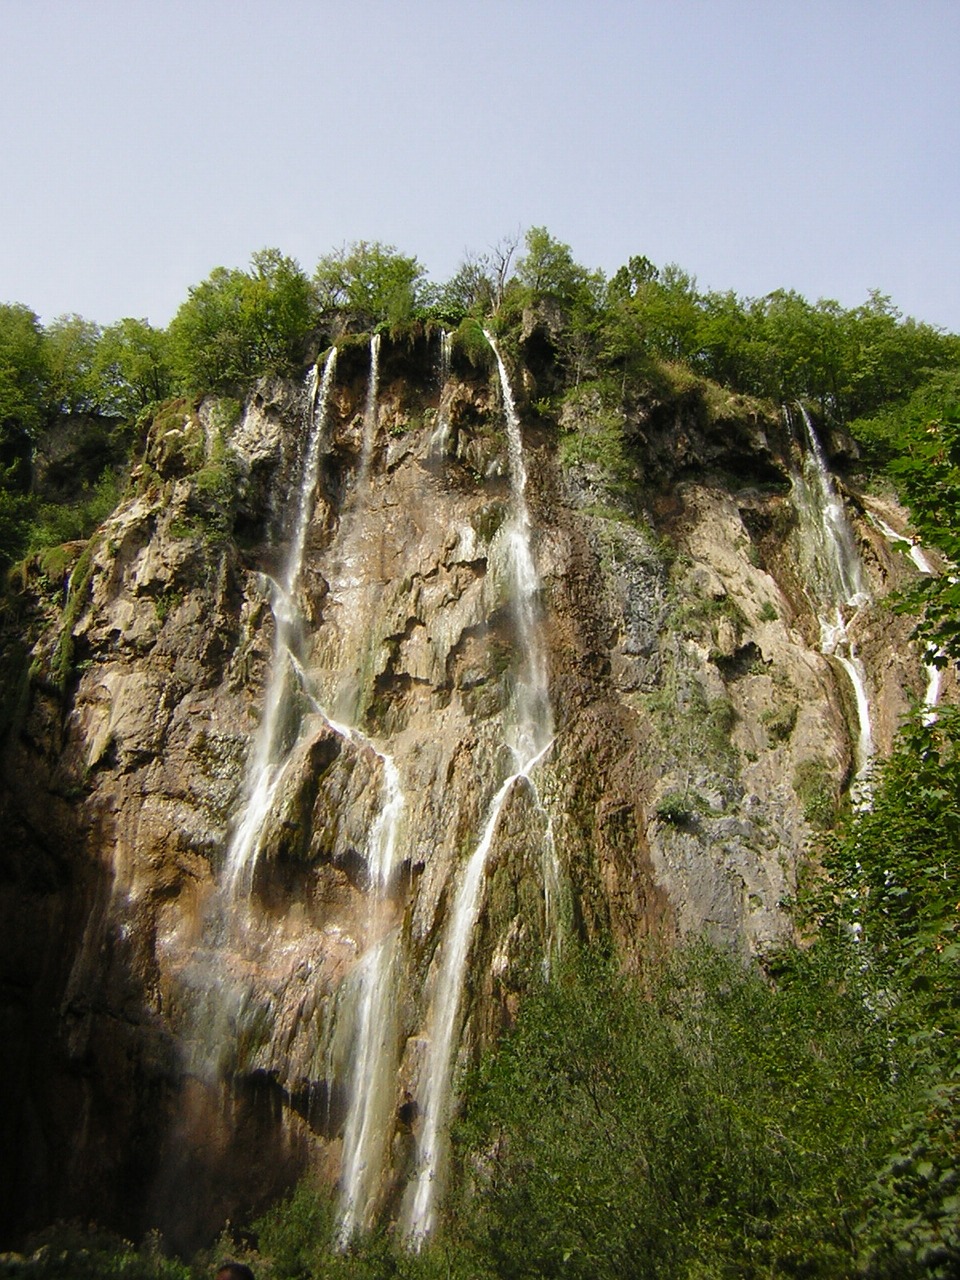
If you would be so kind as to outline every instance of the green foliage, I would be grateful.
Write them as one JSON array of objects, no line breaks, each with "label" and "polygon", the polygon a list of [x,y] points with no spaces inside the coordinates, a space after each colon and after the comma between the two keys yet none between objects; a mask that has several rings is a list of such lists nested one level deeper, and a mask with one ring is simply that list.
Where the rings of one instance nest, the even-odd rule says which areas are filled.
[{"label": "green foliage", "polygon": [[673,263],[658,271],[648,259],[634,257],[628,266],[618,271],[607,292],[607,314],[604,319],[605,341],[610,353],[626,358],[634,346],[668,360],[688,360],[699,351],[699,311],[695,280]]},{"label": "green foliage", "polygon": [[613,489],[622,488],[634,470],[624,438],[623,416],[613,402],[617,398],[607,383],[583,383],[569,391],[564,398],[564,420],[570,427],[561,438],[558,453],[561,465],[567,468],[587,464],[598,468],[605,473]]},{"label": "green foliage", "polygon": [[0,463],[9,464],[14,458],[8,454],[9,443],[19,437],[34,437],[40,426],[45,408],[46,388],[46,372],[42,348],[42,332],[37,316],[26,307],[18,304],[2,304],[0,308]]},{"label": "green foliage", "polygon": [[[910,507],[912,521],[922,544],[935,547],[953,564],[960,556],[960,403],[946,403],[938,416],[915,428],[905,439],[903,454],[889,465]],[[919,614],[918,634],[925,641],[930,659],[940,665],[960,660],[960,584],[953,573],[924,579],[908,595],[902,607],[907,612]]]},{"label": "green foliage", "polygon": [[854,1247],[851,1228],[866,1174],[882,1149],[885,1127],[897,1123],[903,1084],[895,1086],[883,1019],[868,1011],[855,984],[839,980],[836,966],[795,954],[783,963],[776,987],[731,957],[696,950],[681,956],[641,988],[590,956],[570,956],[554,982],[529,996],[513,1033],[487,1058],[468,1089],[468,1105],[457,1135],[458,1156],[474,1187],[459,1208],[463,1227],[501,1276],[656,1277],[797,1275],[830,1277],[851,1273]]},{"label": "green foliage", "polygon": [[805,905],[825,939],[855,937],[858,948],[849,968],[867,976],[874,990],[872,1008],[883,1009],[892,1040],[909,1047],[912,1071],[925,1086],[910,1097],[901,1128],[886,1135],[884,1158],[878,1162],[866,1196],[867,1213],[856,1229],[864,1275],[882,1277],[955,1275],[960,1255],[960,1184],[956,1156],[960,1122],[960,759],[960,708],[942,707],[934,724],[916,718],[907,724],[876,780],[871,808],[862,811],[824,848],[823,861],[827,874]]},{"label": "green foliage", "polygon": [[[830,873],[827,903],[820,903],[822,920],[856,924],[870,947],[871,960],[899,984],[906,978],[920,1004],[929,1029],[937,1028],[946,1016],[960,1032],[960,769],[960,708],[943,706],[931,725],[915,719],[905,726],[875,788],[871,809],[861,812],[848,832],[834,844],[825,862]],[[960,1051],[953,1049],[955,1065],[960,1068]]]},{"label": "green foliage", "polygon": [[32,1240],[26,1256],[8,1254],[0,1256],[0,1277],[24,1277],[30,1280],[97,1280],[111,1276],[117,1280],[195,1280],[194,1274],[188,1266],[163,1255],[161,1241],[155,1236],[148,1236],[140,1248],[116,1235],[93,1228],[85,1230],[75,1224],[60,1224]]},{"label": "green foliage", "polygon": [[591,273],[574,261],[570,246],[553,238],[544,226],[529,228],[525,238],[526,252],[517,262],[516,280],[536,298],[552,300],[569,309],[586,300],[593,301],[601,286],[599,273]]},{"label": "green foliage", "polygon": [[727,696],[721,696],[709,701],[707,712],[707,727],[720,746],[726,745],[738,719],[738,714],[733,704]]},{"label": "green foliage", "polygon": [[467,360],[475,368],[487,373],[493,368],[494,360],[492,348],[484,333],[481,322],[476,317],[467,317],[459,325],[453,336],[453,351]]},{"label": "green foliage", "polygon": [[734,293],[699,293],[695,279],[673,264],[661,269],[639,256],[617,271],[608,286],[599,329],[599,352],[608,366],[622,369],[625,379],[644,377],[650,355],[686,364],[690,370],[745,395],[764,397],[777,403],[800,398],[818,402],[822,414],[841,421],[868,413],[894,398],[901,398],[922,382],[928,370],[954,368],[960,360],[959,339],[901,316],[886,297],[874,291],[862,306],[846,310],[830,299],[812,304],[795,292],[779,290],[761,299],[738,298]]},{"label": "green foliage", "polygon": [[260,1280],[479,1280],[492,1275],[465,1239],[458,1239],[454,1246],[442,1238],[431,1242],[419,1252],[411,1252],[404,1242],[381,1231],[360,1236],[342,1251],[334,1247],[337,1223],[335,1202],[329,1191],[308,1178],[285,1200],[276,1205],[255,1224],[258,1246],[256,1258],[251,1261]]},{"label": "green foliage", "polygon": [[316,317],[311,284],[297,263],[274,248],[254,253],[249,272],[217,267],[205,281],[192,289],[171,323],[169,333],[170,355],[175,381],[185,390],[230,391],[245,387],[258,376],[292,374],[300,365],[307,337]]},{"label": "green foliage", "polygon": [[431,313],[448,321],[458,323],[467,315],[482,317],[494,309],[496,295],[496,283],[492,260],[489,255],[467,254],[454,274],[449,280],[427,292]]},{"label": "green foliage", "polygon": [[42,347],[46,374],[48,407],[62,413],[90,412],[100,405],[100,387],[96,369],[97,352],[101,331],[98,325],[76,314],[59,316],[45,330]]},{"label": "green foliage", "polygon": [[833,826],[837,820],[839,799],[833,777],[826,763],[819,759],[808,759],[800,762],[794,771],[793,788],[801,804],[805,818],[815,829],[826,830]]},{"label": "green foliage", "polygon": [[934,1280],[949,1280],[960,1272],[960,1167],[956,1156],[960,1148],[960,1083],[948,1082],[931,1088],[894,1139],[894,1151],[883,1164],[869,1190],[867,1219],[856,1230],[862,1269],[871,1277],[927,1276]]},{"label": "green foliage", "polygon": [[798,712],[798,705],[792,701],[781,700],[777,706],[768,709],[761,714],[760,719],[773,743],[786,741],[792,733],[796,723]]},{"label": "green foliage", "polygon": [[660,798],[653,810],[656,818],[671,825],[682,828],[690,825],[695,818],[699,807],[688,791],[669,791]]},{"label": "green foliage", "polygon": [[776,608],[769,600],[765,600],[762,604],[758,612],[758,620],[761,622],[767,622],[776,621],[779,615]]},{"label": "green foliage", "polygon": [[57,546],[65,542],[86,539],[115,509],[121,497],[122,485],[120,478],[115,470],[107,467],[92,486],[85,489],[78,501],[71,503],[43,503],[36,507],[36,513],[30,528],[29,548],[31,552]]},{"label": "green foliage", "polygon": [[423,285],[425,270],[415,257],[405,257],[393,246],[375,242],[360,241],[320,258],[314,277],[317,300],[321,309],[345,309],[360,314],[372,327],[381,324],[395,325],[411,319],[424,300]]},{"label": "green foliage", "polygon": [[97,401],[101,411],[125,417],[133,417],[149,405],[166,399],[173,392],[173,377],[167,332],[152,327],[146,320],[126,318],[103,330],[93,361],[93,368],[97,383]]},{"label": "green foliage", "polygon": [[30,498],[15,486],[8,483],[5,478],[9,473],[9,469],[0,476],[0,572],[21,559],[27,553],[33,521],[34,505]]},{"label": "green foliage", "polygon": [[94,558],[95,544],[91,540],[78,560],[71,574],[68,584],[66,602],[61,620],[61,627],[51,666],[52,679],[61,692],[65,692],[74,674],[74,662],[75,648],[74,629],[88,604],[91,585],[94,573]]},{"label": "green foliage", "polygon": [[265,1259],[271,1280],[304,1280],[308,1278],[328,1275],[327,1263],[330,1258],[336,1229],[335,1207],[329,1193],[309,1181],[303,1181],[287,1200],[275,1205],[256,1224],[260,1255]]},{"label": "green foliage", "polygon": [[203,521],[207,534],[215,540],[224,538],[231,531],[236,497],[237,471],[236,459],[227,449],[222,431],[217,431],[212,440],[208,458],[194,475],[194,503]]}]

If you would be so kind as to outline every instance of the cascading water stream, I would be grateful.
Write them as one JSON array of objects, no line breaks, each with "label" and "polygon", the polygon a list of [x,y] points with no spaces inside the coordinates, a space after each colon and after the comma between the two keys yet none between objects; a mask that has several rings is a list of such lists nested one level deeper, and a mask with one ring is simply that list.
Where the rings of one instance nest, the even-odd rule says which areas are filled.
[{"label": "cascading water stream", "polygon": [[801,467],[793,476],[793,489],[807,544],[812,555],[811,582],[823,612],[819,615],[822,653],[835,659],[847,674],[854,692],[859,728],[856,750],[856,773],[850,789],[854,805],[863,806],[869,802],[869,771],[874,749],[865,671],[847,631],[844,608],[861,606],[869,600],[853,532],[831,474],[821,445],[805,407],[799,405],[807,445]]},{"label": "cascading water stream", "polygon": [[[337,1230],[337,1245],[345,1248],[358,1230],[370,1226],[386,1159],[391,1119],[395,1107],[398,1042],[396,973],[400,950],[399,927],[390,923],[390,897],[399,861],[399,841],[405,801],[398,770],[392,759],[352,724],[336,723],[324,712],[325,718],[339,733],[371,749],[381,762],[384,778],[382,803],[366,839],[367,889],[361,942],[365,950],[347,987],[340,1016],[351,1018],[351,1087],[344,1133],[339,1183],[340,1203]],[[366,493],[377,430],[380,338],[374,334],[370,346],[371,363],[364,414],[363,452],[356,491],[361,501]],[[354,718],[359,691],[353,653],[349,652],[341,670],[334,703],[338,714]],[[356,578],[351,542],[358,530],[349,526],[345,532],[347,577],[342,581],[351,600],[362,584]],[[345,635],[347,651],[366,642],[362,608],[358,602]]]},{"label": "cascading water stream", "polygon": [[[357,1230],[369,1225],[380,1175],[384,1165],[390,1116],[394,1105],[397,1034],[395,969],[398,956],[398,930],[394,928],[381,938],[367,944],[369,949],[359,965],[359,988],[355,1018],[355,1048],[352,1069],[352,1093],[344,1133],[340,1181],[341,1204],[337,1241],[347,1245]],[[397,845],[404,800],[397,769],[391,758],[377,751],[384,766],[385,798],[369,837],[367,855],[369,907],[367,915],[368,935],[386,901],[397,864]]]},{"label": "cascading water stream", "polygon": [[317,365],[312,372],[308,392],[310,427],[299,492],[296,519],[281,579],[272,583],[272,606],[275,622],[274,652],[263,711],[245,784],[246,799],[227,851],[220,887],[222,901],[226,909],[249,897],[260,840],[289,752],[291,732],[295,736],[296,728],[288,722],[295,717],[290,681],[298,664],[301,618],[295,601],[302,571],[307,532],[312,514],[319,471],[320,449],[326,423],[329,397],[336,366],[337,348],[330,348],[321,375]]},{"label": "cascading water stream", "polygon": [[363,434],[359,481],[361,485],[368,477],[375,445],[377,425],[377,408],[379,384],[379,357],[381,340],[379,333],[372,333],[370,340],[370,370],[363,419]]},{"label": "cascading water stream", "polygon": [[[486,865],[503,808],[517,785],[527,786],[536,807],[542,810],[531,775],[553,743],[553,721],[548,692],[545,656],[540,642],[537,600],[540,585],[530,546],[530,519],[525,497],[526,479],[520,424],[506,370],[492,336],[486,334],[497,361],[504,408],[509,452],[512,510],[504,536],[506,578],[520,656],[511,702],[505,711],[505,740],[514,758],[515,771],[501,784],[490,805],[479,843],[467,862],[457,888],[443,944],[442,958],[429,1022],[429,1044],[419,1088],[421,1124],[417,1154],[417,1167],[405,1208],[406,1231],[417,1247],[434,1229],[439,1182],[445,1157],[457,1025],[460,1012],[470,947],[481,906]],[[549,900],[555,898],[556,868],[551,864],[551,885],[544,888]],[[550,849],[545,855],[545,867],[554,857],[549,822],[547,828]]]},{"label": "cascading water stream", "polygon": [[449,416],[443,406],[443,391],[450,374],[452,354],[453,332],[444,330],[440,334],[440,351],[438,375],[441,401],[438,411],[436,425],[430,437],[429,450],[431,454],[442,455],[446,450],[450,439],[451,427]]},{"label": "cascading water stream", "polygon": [[[315,369],[307,395],[312,412],[294,525],[282,573],[272,585],[272,603],[276,626],[274,653],[263,713],[246,782],[246,801],[229,846],[220,888],[220,914],[236,923],[247,919],[239,910],[249,898],[263,830],[270,815],[287,760],[310,725],[305,708],[320,716],[337,735],[377,758],[383,775],[380,808],[367,834],[364,850],[367,873],[367,908],[359,944],[365,951],[358,963],[349,1003],[352,1026],[351,1093],[344,1133],[341,1179],[341,1211],[337,1237],[345,1243],[356,1229],[369,1223],[385,1158],[385,1147],[395,1094],[397,1040],[394,972],[398,949],[398,930],[385,919],[389,892],[396,868],[404,797],[394,760],[356,727],[332,718],[316,695],[313,679],[303,658],[302,625],[296,598],[302,573],[307,534],[313,510],[329,396],[336,368],[336,349],[328,354],[321,377]],[[369,467],[375,437],[377,406],[378,340],[371,341],[371,370],[364,417],[364,459],[360,468]],[[218,1026],[228,1026],[245,999],[244,990],[222,979],[216,980],[233,1011],[217,1015]]]},{"label": "cascading water stream", "polygon": [[[885,537],[894,545],[905,545],[914,564],[921,573],[930,576],[936,576],[935,567],[923,548],[907,536],[899,533],[880,517],[874,513],[869,513],[871,520]],[[925,667],[927,675],[927,685],[924,697],[924,723],[931,724],[936,718],[936,711],[942,692],[944,669],[932,663],[926,663]]]}]

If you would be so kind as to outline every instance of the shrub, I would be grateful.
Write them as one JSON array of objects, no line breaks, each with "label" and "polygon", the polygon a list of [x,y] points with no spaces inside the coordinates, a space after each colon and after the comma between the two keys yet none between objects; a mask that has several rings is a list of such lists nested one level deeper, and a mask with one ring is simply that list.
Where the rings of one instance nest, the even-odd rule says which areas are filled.
[{"label": "shrub", "polygon": [[659,820],[677,827],[684,827],[690,825],[696,816],[697,806],[688,792],[669,791],[662,796],[657,803],[654,810],[655,815]]},{"label": "shrub", "polygon": [[693,948],[636,985],[596,956],[571,952],[557,978],[528,997],[513,1033],[486,1059],[468,1085],[466,1110],[455,1139],[461,1167],[472,1171],[473,1196],[460,1203],[461,1222],[499,1275],[590,1278],[797,1275],[831,1277],[852,1274],[854,1261],[850,1222],[837,1205],[860,1206],[866,1174],[900,1112],[908,1076],[895,1083],[884,1021],[866,1007],[861,988],[837,980],[841,967],[834,952],[784,956],[775,985],[731,956]]}]

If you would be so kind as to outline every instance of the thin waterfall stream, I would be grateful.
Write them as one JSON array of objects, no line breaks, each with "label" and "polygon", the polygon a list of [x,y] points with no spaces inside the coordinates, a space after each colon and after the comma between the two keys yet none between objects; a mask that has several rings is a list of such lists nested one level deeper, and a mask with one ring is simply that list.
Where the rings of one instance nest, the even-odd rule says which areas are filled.
[{"label": "thin waterfall stream", "polygon": [[442,330],[440,336],[440,349],[438,373],[438,379],[440,391],[440,402],[437,412],[437,420],[429,442],[429,450],[431,454],[441,456],[445,453],[450,443],[451,431],[450,415],[443,403],[443,391],[450,374],[453,343],[453,331]]},{"label": "thin waterfall stream", "polygon": [[297,730],[288,722],[295,716],[290,679],[300,667],[299,653],[302,646],[302,622],[296,599],[302,571],[307,532],[312,514],[319,472],[320,447],[326,424],[329,396],[336,367],[337,349],[331,347],[320,375],[318,365],[313,368],[308,393],[310,428],[299,489],[296,518],[281,578],[272,583],[272,607],[275,623],[274,651],[263,711],[244,788],[246,798],[227,850],[220,891],[227,908],[249,897],[262,833],[291,747],[290,738]]},{"label": "thin waterfall stream", "polygon": [[[363,949],[342,1010],[351,1020],[352,1043],[349,1102],[344,1131],[339,1186],[340,1201],[336,1242],[345,1248],[357,1232],[371,1225],[387,1154],[391,1118],[395,1107],[399,1041],[397,1014],[397,967],[400,956],[400,925],[388,926],[390,895],[399,861],[401,828],[406,804],[399,772],[391,756],[352,724],[336,725],[339,732],[371,749],[382,763],[383,791],[380,807],[366,839],[365,860],[367,870],[366,905],[360,942]],[[369,491],[369,473],[377,437],[380,335],[373,334],[370,346],[370,370],[364,414],[362,457],[357,484],[357,499],[362,502]],[[347,655],[335,701],[338,713],[356,707],[359,691],[352,653]],[[348,649],[364,644],[361,609],[346,635]],[[349,548],[351,529],[344,536]],[[348,580],[348,590],[354,586],[352,575]]]},{"label": "thin waterfall stream", "polygon": [[[504,532],[505,575],[520,657],[510,700],[504,712],[504,740],[513,757],[515,769],[501,784],[490,803],[480,840],[465,865],[456,890],[442,946],[439,974],[428,1022],[428,1048],[419,1086],[420,1127],[416,1169],[404,1209],[405,1229],[416,1247],[433,1232],[448,1135],[456,1035],[472,939],[482,905],[485,870],[502,811],[517,786],[527,787],[536,807],[543,812],[531,775],[552,746],[554,732],[546,672],[546,660],[540,636],[538,601],[540,583],[532,555],[530,518],[525,495],[527,481],[520,424],[507,372],[493,337],[484,332],[496,358],[503,402],[508,445],[512,511]],[[551,894],[544,876],[548,910],[552,909]],[[552,848],[545,853],[545,869],[554,856]],[[547,821],[547,844],[553,845]],[[551,880],[556,883],[555,869],[551,866]]]},{"label": "thin waterfall stream", "polygon": [[373,333],[370,342],[370,369],[363,420],[362,452],[358,485],[362,486],[368,479],[375,444],[377,423],[377,408],[379,385],[379,359],[381,340],[379,333]]},{"label": "thin waterfall stream", "polygon": [[211,1083],[234,1069],[238,1031],[248,1005],[251,987],[248,972],[257,941],[249,907],[257,858],[279,785],[304,731],[303,694],[307,694],[302,669],[303,621],[297,603],[308,527],[313,513],[322,444],[327,425],[329,400],[336,368],[337,349],[330,348],[321,371],[319,363],[310,371],[304,395],[305,442],[293,524],[280,575],[268,580],[275,629],[272,658],[262,713],[245,773],[240,806],[230,833],[216,891],[203,920],[201,939],[193,946],[191,963],[183,969],[183,979],[190,993],[188,1001],[192,1071]]},{"label": "thin waterfall stream", "polygon": [[[372,758],[381,778],[379,804],[361,848],[366,868],[366,902],[356,941],[359,960],[346,984],[340,1015],[348,1019],[350,1092],[343,1136],[338,1239],[342,1244],[371,1222],[384,1165],[396,1087],[397,1049],[395,969],[399,953],[399,928],[389,916],[389,896],[397,866],[405,800],[398,770],[391,756],[357,726],[325,708],[309,659],[297,597],[303,572],[308,531],[313,512],[337,353],[332,347],[322,369],[313,369],[305,392],[309,423],[294,521],[281,573],[271,583],[271,602],[275,623],[274,649],[262,713],[244,784],[244,799],[227,850],[212,924],[215,932],[226,921],[242,950],[251,922],[249,903],[260,846],[287,766],[307,733],[315,731],[318,717],[342,740]],[[216,947],[211,945],[204,988],[209,1027],[198,1032],[207,1041],[203,1061],[230,1060],[225,1040],[246,999],[245,990],[222,968]],[[371,340],[371,367],[364,413],[364,435],[357,487],[362,500],[368,485],[376,432],[379,341]],[[354,681],[353,667],[349,661],[338,668],[338,683]],[[347,650],[361,641],[354,630],[344,638]],[[353,704],[352,694],[336,702]]]},{"label": "thin waterfall stream", "polygon": [[820,651],[826,656],[834,658],[846,673],[854,693],[859,729],[855,752],[856,769],[851,788],[851,797],[855,805],[862,807],[870,802],[869,772],[874,752],[871,718],[865,671],[848,632],[844,609],[861,607],[869,598],[852,528],[837,490],[822,447],[806,409],[798,404],[807,446],[803,453],[801,469],[794,473],[793,491],[807,549],[810,554],[809,577],[819,607]]},{"label": "thin waterfall stream", "polygon": [[[937,571],[933,563],[922,547],[905,534],[900,534],[875,513],[870,512],[870,519],[889,542],[896,546],[905,545],[911,559],[918,570],[928,576],[935,576]],[[941,698],[944,676],[944,669],[932,663],[926,663],[925,667],[927,675],[927,685],[924,696],[924,723],[931,724],[936,718],[936,709]]]}]

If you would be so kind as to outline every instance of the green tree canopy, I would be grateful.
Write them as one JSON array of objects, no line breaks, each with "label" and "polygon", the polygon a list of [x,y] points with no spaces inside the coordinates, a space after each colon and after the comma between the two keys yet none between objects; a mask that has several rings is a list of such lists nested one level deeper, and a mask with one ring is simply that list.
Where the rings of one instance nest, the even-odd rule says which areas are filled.
[{"label": "green tree canopy", "polygon": [[393,246],[378,242],[359,241],[326,255],[319,260],[314,276],[317,299],[322,309],[342,308],[358,313],[372,324],[398,323],[411,318],[424,299],[425,270],[416,258],[403,255]]},{"label": "green tree canopy", "polygon": [[43,336],[38,316],[22,304],[1,304],[0,309],[0,446],[17,435],[34,436],[42,422],[46,399],[47,372],[43,354]]},{"label": "green tree canopy", "polygon": [[104,411],[121,416],[132,416],[151,403],[162,400],[172,394],[173,382],[167,331],[152,327],[146,320],[125,318],[103,330],[94,359],[94,373],[97,381],[99,402]]},{"label": "green tree canopy", "polygon": [[310,282],[294,259],[284,256],[275,248],[254,253],[249,271],[216,267],[207,280],[191,289],[170,325],[170,357],[175,378],[184,390],[233,390],[265,374],[292,374],[302,358],[305,341],[316,319]]},{"label": "green tree canopy", "polygon": [[578,305],[596,306],[603,283],[602,275],[596,271],[592,273],[574,261],[570,246],[552,237],[544,226],[529,228],[525,236],[526,252],[517,262],[516,280],[536,298],[552,299],[568,309]]},{"label": "green tree canopy", "polygon": [[60,316],[45,328],[43,342],[43,353],[47,377],[47,393],[50,407],[56,411],[67,413],[89,412],[98,407],[100,400],[100,386],[96,371],[97,353],[101,332],[99,325],[74,313]]}]

